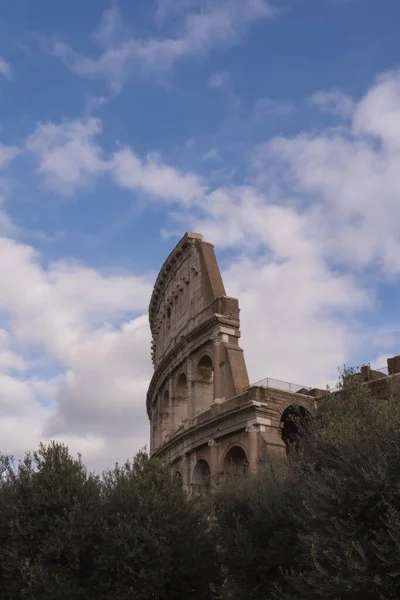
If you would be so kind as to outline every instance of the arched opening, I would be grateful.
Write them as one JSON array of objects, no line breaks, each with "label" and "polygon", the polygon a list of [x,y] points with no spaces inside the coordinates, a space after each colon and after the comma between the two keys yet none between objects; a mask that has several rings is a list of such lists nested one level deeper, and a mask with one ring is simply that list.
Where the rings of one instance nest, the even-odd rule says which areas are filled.
[{"label": "arched opening", "polygon": [[176,392],[174,404],[174,432],[178,429],[187,418],[188,414],[188,393],[187,380],[186,376],[183,372],[179,377],[177,381],[176,388]]},{"label": "arched opening", "polygon": [[283,413],[281,419],[281,437],[283,442],[285,443],[287,452],[298,447],[299,437],[301,433],[301,429],[306,425],[307,420],[311,418],[309,411],[301,405],[292,405],[287,407]]},{"label": "arched opening", "polygon": [[169,393],[166,389],[162,397],[161,423],[161,443],[163,443],[167,440],[167,436],[170,434],[169,427]]},{"label": "arched opening", "polygon": [[208,354],[202,356],[197,365],[195,385],[195,415],[209,408],[213,402],[213,396],[214,398],[213,390],[214,370],[212,360]]},{"label": "arched opening", "polygon": [[191,492],[196,495],[200,495],[208,493],[210,489],[211,475],[209,465],[204,459],[200,459],[197,463],[193,471],[191,485]]},{"label": "arched opening", "polygon": [[235,475],[242,475],[246,473],[248,468],[248,462],[246,454],[244,450],[239,446],[234,446],[226,453],[223,464],[223,471],[225,475],[231,473]]}]

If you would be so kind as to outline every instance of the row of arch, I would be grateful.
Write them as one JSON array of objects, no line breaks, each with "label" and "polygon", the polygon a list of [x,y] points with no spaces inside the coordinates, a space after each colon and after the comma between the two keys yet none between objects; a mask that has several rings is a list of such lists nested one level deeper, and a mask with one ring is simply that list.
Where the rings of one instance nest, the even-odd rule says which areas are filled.
[{"label": "row of arch", "polygon": [[157,447],[166,442],[182,425],[187,419],[191,419],[204,410],[208,409],[212,405],[214,394],[213,386],[214,376],[214,368],[212,358],[207,354],[203,354],[197,362],[191,381],[188,381],[187,375],[183,372],[171,380],[171,387],[168,380],[164,385],[163,389],[158,395],[152,409],[152,446]]},{"label": "row of arch", "polygon": [[[301,427],[311,416],[310,412],[304,407],[300,405],[291,405],[285,409],[282,415],[280,426],[281,437],[288,451],[296,446]],[[245,451],[240,445],[233,445],[224,456],[221,467],[221,475],[232,473],[239,475],[245,474],[248,469],[248,459]],[[191,474],[190,485],[191,493],[198,494],[206,493],[210,490],[211,482],[211,472],[209,464],[204,458],[200,458],[197,462]],[[182,475],[180,471],[176,471],[176,475],[183,484]]]},{"label": "row of arch", "polygon": [[[200,458],[197,462],[191,474],[190,485],[190,492],[198,495],[209,492],[211,485],[211,471],[208,462],[204,458]],[[222,476],[233,472],[238,475],[245,474],[248,468],[248,461],[246,453],[242,447],[236,445],[231,447],[225,456],[222,465]],[[176,471],[176,476],[183,482],[181,471]]]}]

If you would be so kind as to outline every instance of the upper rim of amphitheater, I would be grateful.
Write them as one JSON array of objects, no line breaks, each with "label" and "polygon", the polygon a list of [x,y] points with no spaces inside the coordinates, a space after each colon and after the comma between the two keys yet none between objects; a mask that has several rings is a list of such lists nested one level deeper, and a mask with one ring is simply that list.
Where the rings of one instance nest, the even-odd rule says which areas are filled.
[{"label": "upper rim of amphitheater", "polygon": [[151,330],[153,327],[155,318],[157,311],[157,307],[163,285],[168,276],[171,269],[190,242],[192,240],[203,241],[203,236],[201,233],[193,232],[186,232],[170,253],[164,262],[160,270],[153,288],[148,311]]}]

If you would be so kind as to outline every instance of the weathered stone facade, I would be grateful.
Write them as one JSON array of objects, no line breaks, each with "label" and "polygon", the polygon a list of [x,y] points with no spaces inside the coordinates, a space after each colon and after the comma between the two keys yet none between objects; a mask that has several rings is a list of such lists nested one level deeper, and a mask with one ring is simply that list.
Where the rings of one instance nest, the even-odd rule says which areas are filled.
[{"label": "weathered stone facade", "polygon": [[[257,468],[259,461],[270,453],[284,453],[293,433],[294,424],[291,415],[311,414],[315,411],[317,398],[327,392],[268,379],[250,387],[244,357],[239,345],[240,327],[238,300],[227,296],[212,245],[203,241],[202,236],[196,233],[186,233],[167,259],[157,278],[149,308],[154,372],[147,395],[147,407],[151,428],[150,453],[168,463],[175,474],[181,478],[183,487],[193,493],[206,491],[217,483],[220,477],[232,467],[241,470]],[[400,356],[388,359],[388,367],[383,370],[373,370],[368,366],[362,367],[358,376],[380,398],[400,400]]]},{"label": "weathered stone facade", "polygon": [[203,241],[201,234],[187,233],[177,245],[165,262],[156,281],[149,308],[150,324],[152,335],[152,356],[155,370],[147,396],[147,409],[151,426],[150,451],[170,464],[182,481],[184,488],[194,491],[204,490],[216,483],[219,477],[233,465],[240,469],[255,469],[260,458],[268,452],[285,452],[285,445],[281,437],[285,410],[294,405],[313,411],[316,393],[303,389],[298,393],[261,386],[250,387],[243,352],[239,345],[240,331],[239,308],[237,299],[226,296],[223,282],[212,245]]}]

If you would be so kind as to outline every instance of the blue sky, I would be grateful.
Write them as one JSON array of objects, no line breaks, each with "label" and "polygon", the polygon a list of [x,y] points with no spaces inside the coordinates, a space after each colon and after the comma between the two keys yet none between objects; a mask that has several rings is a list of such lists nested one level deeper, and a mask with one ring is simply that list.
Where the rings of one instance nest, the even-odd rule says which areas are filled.
[{"label": "blue sky", "polygon": [[240,297],[243,343],[252,382],[268,376],[307,385],[322,385],[335,379],[338,365],[368,362],[383,367],[387,357],[400,353],[400,325],[398,315],[400,259],[400,4],[394,0],[165,0],[58,2],[45,0],[5,0],[0,9],[0,288],[0,450],[18,455],[41,440],[60,438],[98,469],[124,459],[148,442],[145,394],[151,372],[147,305],[156,273],[171,248],[187,229],[199,231],[216,246],[228,293]]}]

